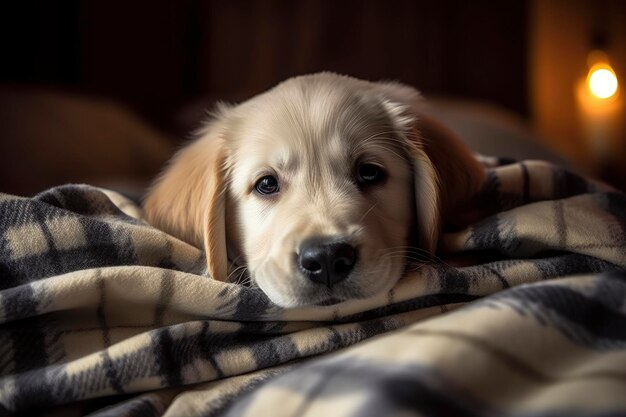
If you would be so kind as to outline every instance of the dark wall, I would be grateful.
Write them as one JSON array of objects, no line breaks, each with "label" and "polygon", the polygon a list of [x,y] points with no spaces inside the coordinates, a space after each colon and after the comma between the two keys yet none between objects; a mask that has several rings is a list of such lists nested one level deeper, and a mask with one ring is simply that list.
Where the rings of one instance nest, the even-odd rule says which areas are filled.
[{"label": "dark wall", "polygon": [[238,100],[263,90],[292,75],[324,70],[335,71],[369,79],[397,79],[416,86],[426,93],[438,93],[489,100],[523,114],[528,115],[527,80],[527,1],[498,2],[483,0],[472,1],[344,0],[242,0],[114,1],[91,0],[87,1],[7,1],[0,4],[1,83],[53,85],[120,99],[163,126],[167,124],[172,112],[191,99],[205,97]]}]

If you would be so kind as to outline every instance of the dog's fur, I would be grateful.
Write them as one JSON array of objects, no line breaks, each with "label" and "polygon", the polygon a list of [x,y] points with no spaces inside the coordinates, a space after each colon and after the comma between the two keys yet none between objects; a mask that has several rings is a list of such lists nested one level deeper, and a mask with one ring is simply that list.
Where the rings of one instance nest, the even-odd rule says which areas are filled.
[{"label": "dog's fur", "polygon": [[[218,280],[228,280],[229,262],[246,267],[252,285],[260,287],[272,301],[281,306],[294,306],[365,297],[390,289],[405,271],[408,247],[417,247],[432,255],[436,248],[442,220],[474,193],[483,179],[483,171],[466,147],[447,130],[423,115],[421,96],[412,88],[398,83],[374,83],[329,73],[293,77],[270,90],[236,106],[222,106],[202,131],[201,137],[178,153],[150,191],[144,207],[149,222],[173,235],[205,249],[209,275]],[[317,236],[348,243],[359,249],[358,259],[349,277],[331,288],[305,280],[295,262],[301,243]],[[360,186],[355,177],[358,163],[372,162],[382,166],[386,173],[386,181],[369,187]],[[268,196],[257,194],[254,185],[259,178],[269,174],[277,176],[281,192]]]}]

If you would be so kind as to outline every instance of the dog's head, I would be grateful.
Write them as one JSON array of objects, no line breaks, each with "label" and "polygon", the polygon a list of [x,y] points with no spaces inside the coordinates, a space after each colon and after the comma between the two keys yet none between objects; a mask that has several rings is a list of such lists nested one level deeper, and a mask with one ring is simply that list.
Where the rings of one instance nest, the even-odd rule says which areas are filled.
[{"label": "dog's head", "polygon": [[422,115],[420,95],[413,89],[397,83],[373,83],[328,73],[291,78],[276,87],[237,106],[222,106],[203,130],[200,138],[180,151],[152,189],[144,205],[148,221],[176,236],[205,248],[209,273],[216,279],[227,280],[229,260],[246,267],[252,284],[261,288],[274,303],[284,306],[325,303],[352,298],[363,298],[390,289],[404,272],[408,248],[412,246],[432,254],[436,247],[442,217],[475,191],[482,178],[482,170],[464,146],[447,131]]}]

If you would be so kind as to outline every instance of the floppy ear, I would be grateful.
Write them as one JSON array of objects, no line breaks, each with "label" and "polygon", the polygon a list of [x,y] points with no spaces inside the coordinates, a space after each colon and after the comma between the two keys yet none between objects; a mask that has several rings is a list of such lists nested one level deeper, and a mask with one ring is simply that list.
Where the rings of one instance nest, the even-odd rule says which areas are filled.
[{"label": "floppy ear", "polygon": [[383,83],[378,85],[386,98],[384,105],[397,127],[404,132],[407,140],[414,170],[414,186],[418,242],[418,246],[434,254],[436,250],[439,234],[444,219],[448,219],[477,193],[484,180],[484,169],[472,154],[468,147],[451,131],[431,117],[425,114],[423,101],[419,93],[413,88],[398,83]]},{"label": "floppy ear", "polygon": [[227,276],[227,253],[226,244],[224,178],[226,151],[221,123],[217,121],[211,124],[202,132],[202,136],[190,145],[186,146],[175,155],[166,169],[154,183],[144,203],[145,219],[152,225],[197,247],[203,247],[206,253],[208,272],[214,279],[225,280]]}]

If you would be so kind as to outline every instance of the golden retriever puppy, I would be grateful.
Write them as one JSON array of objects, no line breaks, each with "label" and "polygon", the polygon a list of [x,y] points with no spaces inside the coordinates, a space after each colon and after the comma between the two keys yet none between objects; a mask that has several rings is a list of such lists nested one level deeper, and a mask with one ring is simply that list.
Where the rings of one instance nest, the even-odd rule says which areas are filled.
[{"label": "golden retriever puppy", "polygon": [[326,304],[353,298],[363,298],[391,289],[404,272],[410,248],[418,248],[430,254],[435,252],[442,219],[477,190],[483,178],[482,169],[463,144],[447,131],[422,115],[422,101],[417,91],[410,87],[395,83],[373,83],[331,73],[321,73],[289,79],[270,90],[236,106],[221,106],[196,141],[181,150],[153,186],[144,204],[147,222],[205,250],[209,275],[218,280],[228,280],[229,266],[245,266],[251,284],[260,288],[275,304],[286,307],[314,304]]}]

